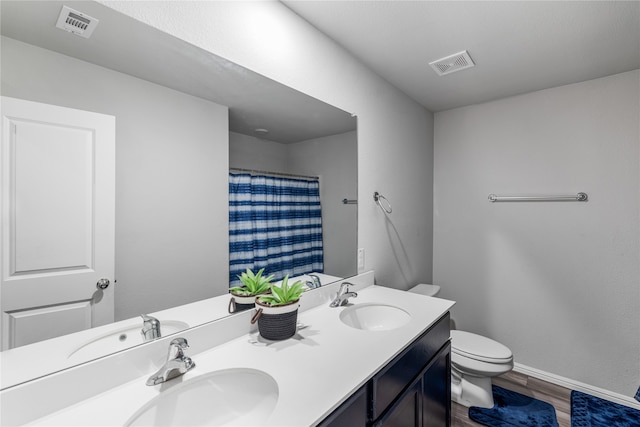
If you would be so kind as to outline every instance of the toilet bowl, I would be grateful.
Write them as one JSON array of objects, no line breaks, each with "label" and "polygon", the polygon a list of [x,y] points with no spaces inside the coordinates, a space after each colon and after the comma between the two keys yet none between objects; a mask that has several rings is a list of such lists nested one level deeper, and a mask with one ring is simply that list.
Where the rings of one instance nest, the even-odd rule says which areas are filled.
[{"label": "toilet bowl", "polygon": [[[494,407],[491,383],[491,378],[509,372],[513,367],[513,356],[511,350],[502,344],[486,337],[469,332],[451,330],[451,394],[452,400],[466,407],[473,406],[488,408]],[[441,288],[437,285],[419,284],[409,290],[411,292],[429,296],[436,296]]]}]

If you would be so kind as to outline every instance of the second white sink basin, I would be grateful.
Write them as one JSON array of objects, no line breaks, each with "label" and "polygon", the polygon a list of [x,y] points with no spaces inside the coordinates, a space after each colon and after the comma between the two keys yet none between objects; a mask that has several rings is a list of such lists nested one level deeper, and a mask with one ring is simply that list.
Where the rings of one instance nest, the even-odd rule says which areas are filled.
[{"label": "second white sink basin", "polygon": [[390,330],[398,328],[409,322],[411,317],[406,311],[394,306],[382,304],[368,303],[358,304],[345,308],[340,314],[340,319],[344,324],[357,329],[372,331],[377,331]]},{"label": "second white sink basin", "polygon": [[[144,342],[141,332],[142,326],[142,321],[140,325],[125,327],[101,335],[88,341],[77,348],[69,354],[68,358],[72,360],[89,360],[129,348]],[[161,322],[161,327],[162,337],[185,330],[190,326],[186,323],[181,321],[165,320]]]},{"label": "second white sink basin", "polygon": [[128,420],[124,427],[137,426],[258,426],[264,423],[275,407],[279,396],[279,388],[273,377],[260,370],[239,368],[216,371],[193,378],[164,391],[145,405]]}]

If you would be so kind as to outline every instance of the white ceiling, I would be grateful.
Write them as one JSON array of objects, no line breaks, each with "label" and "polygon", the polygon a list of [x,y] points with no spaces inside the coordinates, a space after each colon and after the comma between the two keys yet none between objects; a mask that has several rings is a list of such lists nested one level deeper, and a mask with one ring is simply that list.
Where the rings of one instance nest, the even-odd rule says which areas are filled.
[{"label": "white ceiling", "polygon": [[[601,77],[640,68],[640,1],[347,1],[305,1],[283,0],[284,4],[350,52],[378,74],[431,111],[439,111]],[[430,62],[467,49],[476,67],[440,77],[428,66]]]}]

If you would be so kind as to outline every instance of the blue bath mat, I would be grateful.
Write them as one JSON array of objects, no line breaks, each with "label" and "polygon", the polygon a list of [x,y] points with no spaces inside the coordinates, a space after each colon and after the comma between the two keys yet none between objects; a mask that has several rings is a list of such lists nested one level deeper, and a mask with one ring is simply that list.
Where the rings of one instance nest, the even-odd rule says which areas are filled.
[{"label": "blue bath mat", "polygon": [[640,410],[635,409],[579,392],[574,390],[571,394],[571,427],[636,427],[640,426]]},{"label": "blue bath mat", "polygon": [[494,404],[493,408],[489,408],[469,407],[469,418],[474,421],[492,427],[558,427],[558,424],[554,407],[548,403],[493,385],[492,388],[494,400]]}]

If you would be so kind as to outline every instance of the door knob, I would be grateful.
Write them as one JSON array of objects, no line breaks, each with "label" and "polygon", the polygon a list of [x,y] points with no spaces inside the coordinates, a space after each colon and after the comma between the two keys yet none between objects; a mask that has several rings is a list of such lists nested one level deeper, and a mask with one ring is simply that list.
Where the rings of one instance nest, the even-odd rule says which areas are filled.
[{"label": "door knob", "polygon": [[109,279],[105,278],[101,278],[97,283],[96,285],[98,289],[102,290],[106,289],[109,285],[110,283]]}]

